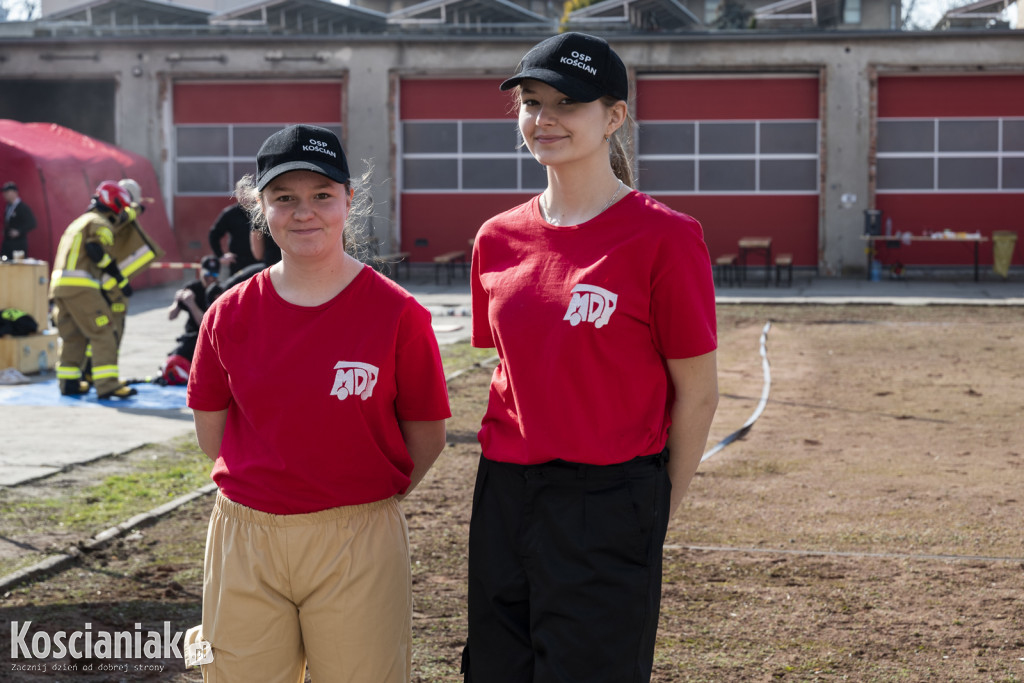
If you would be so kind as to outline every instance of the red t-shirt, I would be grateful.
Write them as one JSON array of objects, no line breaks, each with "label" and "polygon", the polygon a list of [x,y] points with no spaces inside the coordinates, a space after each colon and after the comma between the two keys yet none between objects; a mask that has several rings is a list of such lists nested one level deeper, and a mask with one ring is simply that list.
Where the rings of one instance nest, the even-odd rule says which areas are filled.
[{"label": "red t-shirt", "polygon": [[717,347],[714,289],[709,258],[700,223],[635,190],[594,219],[577,226],[553,227],[542,218],[537,198],[486,221],[475,239],[472,269],[472,345],[496,348],[501,361],[493,374],[489,402],[479,435],[485,457],[493,460],[531,465],[556,459],[595,464],[612,464],[660,451],[666,445],[673,391],[664,359],[696,357]]},{"label": "red t-shirt", "polygon": [[188,384],[187,403],[193,410],[228,411],[225,435],[211,475],[223,494],[235,502],[272,514],[299,514],[384,499],[406,490],[413,466],[397,420],[432,421],[450,417],[445,379],[429,312],[406,291],[366,266],[333,300],[314,308],[289,304],[276,293],[267,270],[224,293],[204,315]]}]

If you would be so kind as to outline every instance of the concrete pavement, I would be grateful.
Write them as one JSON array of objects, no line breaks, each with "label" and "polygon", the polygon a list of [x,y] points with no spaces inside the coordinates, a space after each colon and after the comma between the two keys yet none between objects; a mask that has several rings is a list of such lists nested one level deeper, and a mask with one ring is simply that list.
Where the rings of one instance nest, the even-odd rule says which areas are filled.
[{"label": "concrete pavement", "polygon": [[[139,407],[136,400],[97,402],[92,394],[88,400],[58,397],[53,371],[45,374],[27,376],[35,384],[49,383],[52,387],[0,386],[0,421],[4,428],[4,437],[0,441],[0,486],[9,486],[55,473],[72,465],[131,450],[148,443],[160,442],[193,433],[191,412],[184,407],[183,389],[146,387],[147,392],[171,394],[174,407]],[[154,377],[184,328],[184,315],[172,321],[167,318],[167,309],[179,284],[137,291],[129,301],[129,314],[119,360],[122,379]],[[404,282],[433,313],[435,329],[440,343],[452,343],[469,339],[469,296],[466,281],[462,278],[450,286],[433,284],[433,270],[414,272],[414,280]],[[45,394],[45,400],[11,403],[4,400],[14,392],[26,393]]]},{"label": "concrete pavement", "polygon": [[[0,410],[5,436],[0,442],[0,486],[8,486],[55,473],[66,467],[152,443],[192,434],[192,416],[180,398],[173,408],[138,408],[132,401],[100,403],[67,399],[59,405],[28,405],[4,403],[4,397],[19,387],[0,386]],[[792,287],[759,286],[756,276],[743,287],[721,287],[718,292],[719,305],[746,304],[852,304],[935,305],[940,304],[1024,306],[1024,275],[1014,272],[1006,282],[986,272],[977,284],[969,276],[956,279],[941,277],[913,277],[900,281],[871,282],[860,279],[815,278],[797,272]],[[121,373],[124,378],[154,376],[183,328],[183,318],[167,320],[167,310],[177,285],[138,291],[132,298],[120,360]],[[401,281],[432,313],[439,342],[443,344],[469,340],[469,284],[459,276],[451,285],[435,284],[432,266],[414,267],[410,277]],[[30,376],[34,383],[55,382],[53,374]]]},{"label": "concrete pavement", "polygon": [[979,282],[974,282],[970,273],[957,271],[953,273],[913,273],[900,280],[885,279],[875,282],[860,278],[822,278],[796,273],[791,287],[763,286],[756,273],[741,287],[722,286],[717,289],[716,298],[719,304],[753,303],[812,304],[967,305],[1024,306],[1024,273],[1013,273],[1006,281],[990,273],[982,273]]}]

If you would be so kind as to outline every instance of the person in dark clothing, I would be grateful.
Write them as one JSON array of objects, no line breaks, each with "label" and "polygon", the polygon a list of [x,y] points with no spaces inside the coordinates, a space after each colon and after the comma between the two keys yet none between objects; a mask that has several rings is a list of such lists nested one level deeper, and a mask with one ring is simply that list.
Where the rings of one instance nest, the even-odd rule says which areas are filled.
[{"label": "person in dark clothing", "polygon": [[257,260],[252,264],[232,273],[226,280],[212,283],[206,291],[207,303],[211,304],[223,293],[235,285],[247,280],[264,269],[278,263],[281,259],[281,250],[270,235],[266,235],[258,230],[252,230],[251,235],[251,242],[252,252]]},{"label": "person in dark clothing", "polygon": [[262,262],[268,267],[275,264],[281,260],[282,254],[280,247],[276,244],[271,236],[266,235],[259,231],[253,231],[251,235],[250,246],[256,262]]},{"label": "person in dark clothing", "polygon": [[[219,215],[208,233],[209,244],[215,256],[222,262],[228,264],[230,273],[234,274],[240,270],[254,263],[258,260],[253,254],[250,244],[251,223],[247,214],[243,208],[236,203],[224,209]],[[222,243],[224,236],[229,236],[227,252],[223,250]]]},{"label": "person in dark clothing", "polygon": [[177,318],[180,313],[186,313],[185,332],[175,340],[179,343],[166,359],[161,371],[162,384],[186,384],[195,348],[201,321],[212,300],[206,293],[217,286],[219,276],[220,262],[215,256],[207,256],[201,261],[202,273],[201,277],[188,283],[182,288],[176,291],[173,301],[168,309],[168,318],[172,320]]},{"label": "person in dark clothing", "polygon": [[5,203],[3,226],[2,245],[0,249],[0,258],[12,259],[14,251],[28,252],[27,233],[36,227],[36,220],[32,211],[20,198],[17,185],[13,182],[6,182],[1,189]]}]

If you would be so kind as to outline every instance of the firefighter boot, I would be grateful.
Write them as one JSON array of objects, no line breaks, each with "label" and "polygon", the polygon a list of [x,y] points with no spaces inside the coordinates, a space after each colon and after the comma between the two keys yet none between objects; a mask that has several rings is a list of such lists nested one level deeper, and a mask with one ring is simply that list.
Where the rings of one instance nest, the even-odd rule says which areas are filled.
[{"label": "firefighter boot", "polygon": [[124,384],[114,390],[97,397],[100,399],[112,399],[110,398],[126,399],[137,394],[137,390]]},{"label": "firefighter boot", "polygon": [[76,379],[71,379],[61,381],[60,391],[63,396],[75,396],[88,393],[90,386],[88,382]]}]

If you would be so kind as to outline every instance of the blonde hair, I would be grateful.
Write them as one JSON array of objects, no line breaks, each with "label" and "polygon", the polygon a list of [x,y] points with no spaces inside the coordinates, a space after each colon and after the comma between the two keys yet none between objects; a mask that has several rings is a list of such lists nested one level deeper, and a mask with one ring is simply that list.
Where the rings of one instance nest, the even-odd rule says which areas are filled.
[{"label": "blonde hair", "polygon": [[[367,169],[359,179],[351,179],[343,185],[352,193],[352,201],[343,232],[343,240],[345,251],[357,259],[364,261],[370,258],[370,242],[367,236],[373,205],[372,194],[362,188],[369,187],[369,180],[372,173],[372,165],[367,162]],[[268,223],[262,208],[261,193],[256,187],[256,177],[251,174],[246,174],[236,182],[233,195],[249,217],[251,226],[266,236],[270,235]]]}]

